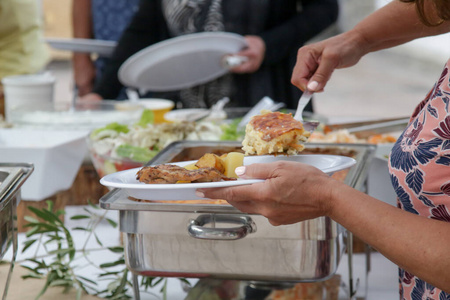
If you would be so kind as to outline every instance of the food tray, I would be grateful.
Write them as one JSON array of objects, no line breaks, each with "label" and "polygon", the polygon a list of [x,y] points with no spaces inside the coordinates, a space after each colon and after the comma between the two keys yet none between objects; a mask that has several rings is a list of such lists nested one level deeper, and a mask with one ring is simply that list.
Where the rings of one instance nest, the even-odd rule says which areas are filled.
[{"label": "food tray", "polygon": [[17,242],[17,233],[16,224],[17,206],[20,200],[20,190],[22,185],[32,172],[34,168],[32,164],[0,163],[0,260],[2,259],[10,246],[13,245],[13,252],[11,260],[10,267],[6,281],[6,285],[3,294],[3,299],[6,299],[6,296],[11,276],[18,247]]},{"label": "food tray", "polygon": [[[326,216],[290,225],[273,227],[264,216],[244,214],[230,205],[175,203],[159,203],[139,202],[128,198],[122,190],[114,189],[99,200],[102,208],[120,210],[120,231],[125,233],[125,253],[127,266],[135,274],[150,276],[199,277],[228,278],[243,280],[272,281],[317,281],[326,279],[334,274],[346,247],[345,242],[346,230]],[[182,141],[171,144],[149,163],[156,164],[176,161],[197,159],[205,153],[219,153],[239,150],[241,146],[236,142],[206,142]],[[350,145],[308,144],[306,152],[348,154],[357,160],[357,164],[345,173],[343,180],[348,184],[357,188],[362,187],[367,171],[367,166],[375,147],[370,145]]]}]

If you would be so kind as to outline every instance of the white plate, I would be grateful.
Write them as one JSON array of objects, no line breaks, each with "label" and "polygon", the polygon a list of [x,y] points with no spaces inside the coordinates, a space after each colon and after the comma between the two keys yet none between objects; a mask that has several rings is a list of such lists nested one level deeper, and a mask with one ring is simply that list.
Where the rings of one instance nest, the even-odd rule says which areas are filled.
[{"label": "white plate", "polygon": [[117,44],[117,41],[100,40],[90,39],[70,38],[72,39],[62,38],[47,38],[46,42],[53,48],[61,50],[65,50],[74,52],[89,53],[96,53],[102,56],[110,57]]},{"label": "white plate", "polygon": [[[113,188],[122,188],[130,196],[138,199],[149,200],[195,200],[202,199],[195,195],[196,189],[201,188],[228,187],[231,186],[251,184],[264,181],[259,179],[239,179],[235,181],[229,181],[198,183],[172,184],[147,184],[140,182],[136,179],[136,174],[141,168],[137,168],[118,172],[104,176],[100,181],[101,184]],[[255,163],[267,163],[274,162],[279,160],[300,162],[314,166],[326,173],[331,174],[337,171],[352,167],[357,162],[352,158],[343,156],[329,155],[306,155],[284,156],[249,156],[244,158],[244,165],[249,165]],[[195,162],[193,161],[174,163],[174,165],[182,166]]]},{"label": "white plate", "polygon": [[190,34],[169,39],[150,46],[138,52],[126,60],[119,69],[118,75],[119,79],[124,85],[149,91],[175,91],[199,85],[215,79],[227,73],[228,69],[222,66],[221,61],[225,55],[237,53],[247,45],[243,36],[237,34],[224,32],[204,32],[200,33]]}]

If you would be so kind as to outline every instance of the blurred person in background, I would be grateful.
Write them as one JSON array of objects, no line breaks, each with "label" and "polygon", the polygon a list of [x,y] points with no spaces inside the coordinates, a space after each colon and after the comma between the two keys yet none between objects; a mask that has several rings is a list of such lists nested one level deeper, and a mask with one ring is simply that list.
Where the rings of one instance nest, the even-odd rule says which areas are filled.
[{"label": "blurred person in background", "polygon": [[[44,41],[43,37],[42,22],[37,0],[0,0],[0,81],[7,76],[30,74],[36,73],[44,69],[50,59],[50,54],[47,46]],[[4,97],[3,88],[0,82],[0,114],[4,117]]]},{"label": "blurred person in background", "polygon": [[[136,12],[139,5],[139,0],[74,0],[72,4],[73,38],[92,39],[114,41],[118,40]],[[72,59],[75,85],[79,96],[83,96],[92,92],[95,82],[101,78],[105,65],[108,61],[108,58],[100,56],[94,59],[92,54],[86,53],[78,53],[74,52]],[[126,97],[123,89],[115,98],[123,99]]]},{"label": "blurred person in background", "polygon": [[[397,195],[398,208],[374,198],[330,177],[312,166],[293,162],[281,162],[270,164],[256,164],[237,168],[235,172],[243,178],[267,179],[262,183],[219,189],[201,189],[197,191],[198,196],[214,199],[225,199],[243,212],[265,215],[273,225],[290,224],[326,215],[345,227],[399,266],[399,291],[401,300],[413,299],[444,300],[450,299],[450,82],[450,60],[448,60],[436,83],[412,113],[410,122],[393,147],[389,159],[389,171],[392,184]],[[395,0],[370,15],[349,31],[326,40],[303,47],[298,51],[298,57],[291,81],[300,88],[318,92],[323,90],[335,69],[353,66],[366,54],[405,43],[414,39],[450,32],[450,0]]]},{"label": "blurred person in background", "polygon": [[227,74],[204,85],[176,92],[160,93],[150,93],[154,97],[171,99],[179,102],[183,108],[198,107],[210,107],[217,101],[225,97],[229,97],[233,106],[251,107],[266,95],[277,101],[285,102],[288,108],[296,108],[301,91],[290,84],[290,78],[295,59],[297,49],[334,23],[338,15],[338,0],[263,0],[259,1],[243,0],[190,0],[186,1],[176,0],[141,0],[139,10],[119,41],[112,58],[105,68],[104,74],[94,87],[93,93],[86,95],[83,99],[115,99],[122,87],[118,77],[118,69],[133,54],[151,45],[173,37],[204,31],[223,31],[245,35],[248,47],[237,54],[248,57],[248,61],[231,70],[232,74]]}]

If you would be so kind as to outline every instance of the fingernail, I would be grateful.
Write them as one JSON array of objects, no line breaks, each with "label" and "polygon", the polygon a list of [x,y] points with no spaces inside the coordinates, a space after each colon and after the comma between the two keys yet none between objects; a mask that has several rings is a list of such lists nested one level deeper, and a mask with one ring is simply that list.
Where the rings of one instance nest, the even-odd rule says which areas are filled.
[{"label": "fingernail", "polygon": [[241,167],[237,167],[235,170],[236,175],[241,176],[245,174],[245,170],[246,170],[245,166],[239,166]]},{"label": "fingernail", "polygon": [[195,193],[197,197],[204,198],[205,198],[205,197],[204,193],[197,190]]},{"label": "fingernail", "polygon": [[312,91],[315,91],[317,88],[319,83],[316,81],[311,81],[313,82],[309,82],[307,86],[308,89]]}]

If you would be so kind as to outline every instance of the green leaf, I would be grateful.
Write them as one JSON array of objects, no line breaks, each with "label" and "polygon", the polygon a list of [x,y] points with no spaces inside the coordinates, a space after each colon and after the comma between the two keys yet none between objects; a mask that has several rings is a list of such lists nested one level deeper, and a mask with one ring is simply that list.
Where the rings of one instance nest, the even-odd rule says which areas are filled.
[{"label": "green leaf", "polygon": [[128,273],[128,269],[125,269],[124,273],[119,285],[116,290],[113,294],[116,295],[119,293],[125,292],[124,291],[124,289],[127,282]]},{"label": "green leaf", "polygon": [[73,216],[69,219],[73,220],[88,219],[92,218],[91,217],[86,215],[77,215]]},{"label": "green leaf", "polygon": [[54,224],[62,224],[61,220],[53,213],[45,209],[40,210],[34,207],[30,206],[27,208],[35,214],[35,215],[44,220],[50,222]]},{"label": "green leaf", "polygon": [[222,134],[220,138],[222,140],[230,140],[234,141],[238,140],[242,140],[242,138],[245,134],[245,130],[238,130],[238,125],[241,120],[240,118],[238,119],[234,119],[231,123],[227,124],[223,124],[221,127],[223,133]]},{"label": "green leaf", "polygon": [[114,220],[107,218],[106,219],[110,225],[114,228],[116,228],[118,226],[117,222],[114,221]]},{"label": "green leaf", "polygon": [[124,248],[120,246],[116,246],[118,247],[108,247],[107,250],[108,248],[111,252],[116,253],[122,253],[124,252]]},{"label": "green leaf", "polygon": [[121,259],[114,262],[106,263],[100,265],[101,268],[107,268],[125,264],[125,260],[123,259]]},{"label": "green leaf", "polygon": [[100,277],[104,277],[112,275],[116,275],[121,273],[121,271],[118,271],[114,272],[108,272],[102,273],[98,276]]},{"label": "green leaf", "polygon": [[122,144],[116,148],[116,152],[118,156],[131,159],[131,160],[144,163],[152,159],[157,153],[158,155],[158,151],[152,150],[148,148],[134,146],[127,144]]},{"label": "green leaf", "polygon": [[74,283],[70,280],[60,279],[59,280],[55,280],[50,283],[49,286],[72,286],[73,284]]},{"label": "green leaf", "polygon": [[37,219],[30,216],[24,216],[24,218],[27,222],[32,223],[38,223],[39,221]]},{"label": "green leaf", "polygon": [[103,246],[102,242],[101,242],[96,233],[94,233],[94,236],[97,242],[100,246]]},{"label": "green leaf", "polygon": [[154,114],[152,110],[148,109],[144,109],[141,115],[141,117],[140,119],[135,125],[142,127],[146,127],[149,124],[153,124],[154,122]]},{"label": "green leaf", "polygon": [[81,227],[75,227],[73,228],[72,229],[72,230],[87,231],[89,231],[90,233],[91,230],[87,228]]},{"label": "green leaf", "polygon": [[70,248],[66,249],[60,249],[47,252],[50,254],[58,254],[63,256],[68,254],[70,257],[75,251],[75,249],[73,248]]},{"label": "green leaf", "polygon": [[54,203],[53,201],[47,200],[46,201],[47,205],[47,209],[51,212],[53,211]]},{"label": "green leaf", "polygon": [[100,208],[99,206],[93,203],[92,202],[89,198],[87,201],[88,205],[97,210],[101,209]]},{"label": "green leaf", "polygon": [[109,124],[108,124],[104,127],[96,129],[92,132],[90,136],[91,138],[95,138],[100,132],[108,130],[112,130],[119,133],[128,133],[129,131],[128,125],[120,124],[116,122],[114,122]]},{"label": "green leaf", "polygon": [[32,239],[30,240],[26,240],[23,244],[24,246],[22,250],[22,254],[24,252],[38,240],[36,239]]},{"label": "green leaf", "polygon": [[97,281],[96,283],[95,281],[90,279],[83,276],[78,275],[77,278],[78,278],[84,281],[88,282],[92,284],[97,285]]},{"label": "green leaf", "polygon": [[40,279],[44,278],[44,277],[43,273],[42,275],[39,275],[35,273],[30,273],[26,275],[22,275],[21,278],[24,279],[29,279],[27,278],[34,279]]}]

